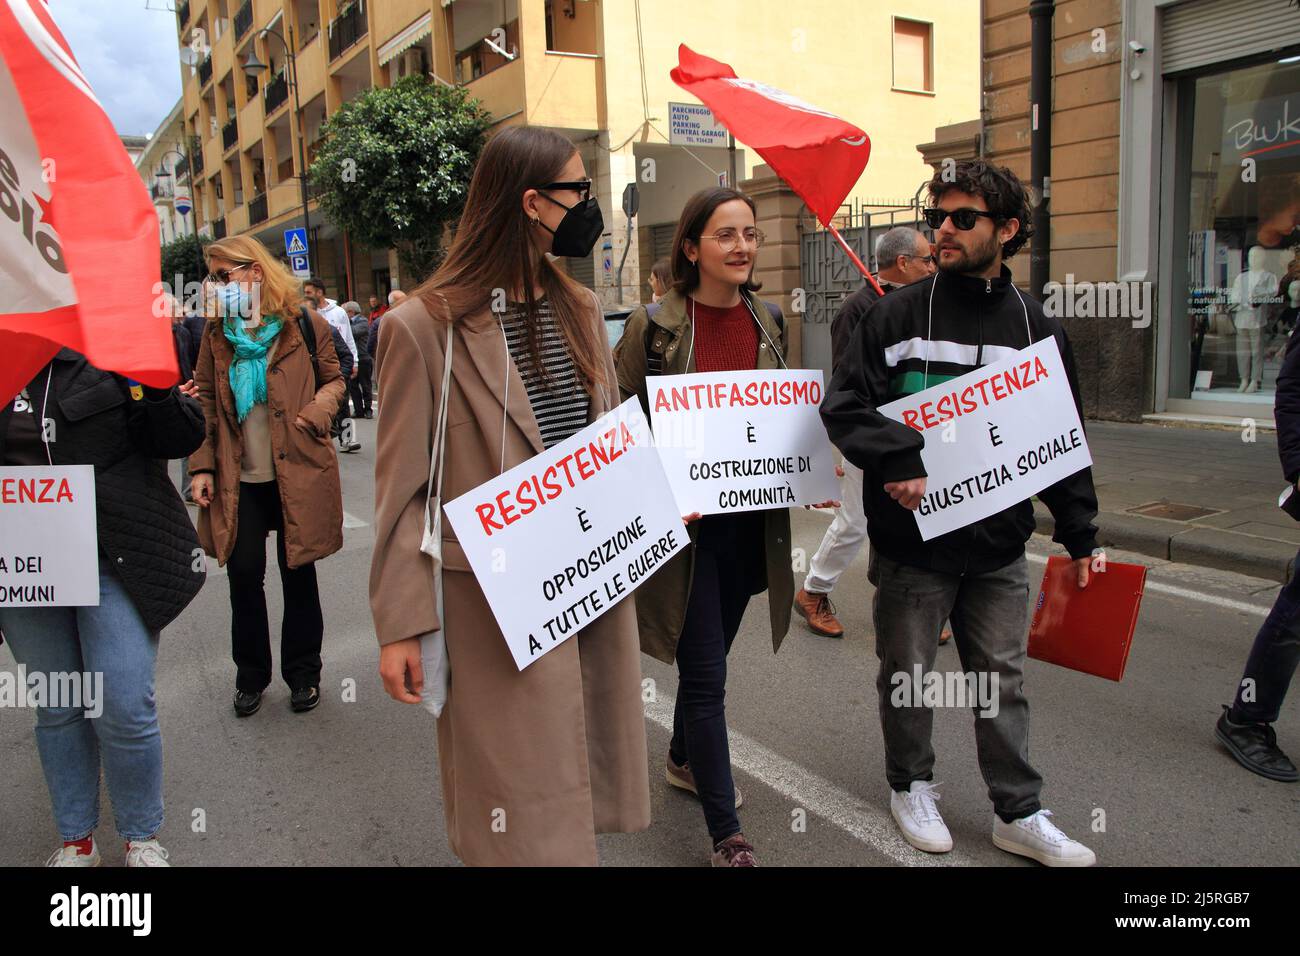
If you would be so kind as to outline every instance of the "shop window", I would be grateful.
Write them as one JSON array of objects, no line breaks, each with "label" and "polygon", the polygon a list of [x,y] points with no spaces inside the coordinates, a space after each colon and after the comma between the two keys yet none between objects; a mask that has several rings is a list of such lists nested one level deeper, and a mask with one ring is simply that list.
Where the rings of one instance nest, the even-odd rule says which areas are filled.
[{"label": "shop window", "polygon": [[1251,403],[1270,408],[1285,345],[1300,313],[1300,106],[1300,62],[1287,58],[1179,81],[1173,193],[1173,274],[1170,397]]}]

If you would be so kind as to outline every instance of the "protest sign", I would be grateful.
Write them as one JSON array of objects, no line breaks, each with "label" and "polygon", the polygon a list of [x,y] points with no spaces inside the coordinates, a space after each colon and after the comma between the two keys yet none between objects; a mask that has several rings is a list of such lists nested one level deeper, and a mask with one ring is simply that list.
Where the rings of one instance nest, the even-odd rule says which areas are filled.
[{"label": "protest sign", "polygon": [[70,466],[0,467],[0,606],[23,607],[46,606],[97,606],[100,600],[94,469],[89,465]]},{"label": "protest sign", "polygon": [[444,509],[506,640],[520,671],[623,600],[690,541],[669,487],[638,401],[634,397],[571,437],[445,505]]},{"label": "protest sign", "polygon": [[1093,464],[1055,337],[1050,336],[1008,358],[878,408],[882,414],[918,430],[926,437],[922,457],[928,475],[926,493],[914,515],[925,541],[997,513],[1031,497],[1044,488]]},{"label": "protest sign", "polygon": [[647,380],[653,430],[664,469],[682,514],[712,514],[821,503],[839,498],[839,486],[835,474],[836,456],[817,411],[824,393],[821,370],[758,370],[659,376]]}]

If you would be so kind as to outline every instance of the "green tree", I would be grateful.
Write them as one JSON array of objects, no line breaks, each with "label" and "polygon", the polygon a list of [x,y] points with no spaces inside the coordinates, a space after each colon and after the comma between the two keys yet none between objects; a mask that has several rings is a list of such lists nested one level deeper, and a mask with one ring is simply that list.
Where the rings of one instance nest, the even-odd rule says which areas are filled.
[{"label": "green tree", "polygon": [[184,298],[184,289],[188,284],[201,282],[208,271],[203,255],[203,245],[200,239],[192,235],[180,237],[161,247],[161,279],[171,287],[177,280],[178,275],[184,278],[179,287],[171,289],[178,298]]},{"label": "green tree", "polygon": [[444,232],[460,218],[473,168],[484,144],[491,117],[462,87],[447,87],[413,75],[400,80],[391,87],[370,89],[346,104],[322,126],[322,143],[308,173],[323,210],[330,220],[370,248],[396,248],[403,273],[417,282],[426,278],[441,260]]}]

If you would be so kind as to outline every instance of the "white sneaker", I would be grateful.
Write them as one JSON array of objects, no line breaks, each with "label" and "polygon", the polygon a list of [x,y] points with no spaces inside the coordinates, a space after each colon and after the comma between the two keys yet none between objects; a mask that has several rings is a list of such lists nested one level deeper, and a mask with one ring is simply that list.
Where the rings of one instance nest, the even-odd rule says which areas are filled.
[{"label": "white sneaker", "polygon": [[951,851],[953,844],[952,838],[937,809],[935,801],[940,797],[936,784],[925,781],[912,781],[907,792],[892,791],[891,796],[891,814],[908,843],[918,849],[932,853],[941,853]]},{"label": "white sneaker", "polygon": [[992,837],[993,843],[1002,850],[1031,858],[1046,866],[1086,867],[1096,864],[1096,854],[1084,845],[1068,837],[1050,821],[1051,812],[1044,809],[1028,817],[1020,819],[1008,824],[995,815]]},{"label": "white sneaker", "polygon": [[146,841],[130,842],[125,861],[126,867],[170,867],[168,860],[168,851],[162,847],[156,839]]},{"label": "white sneaker", "polygon": [[97,845],[92,836],[91,841],[91,851],[89,855],[79,854],[76,846],[62,846],[53,853],[47,860],[45,867],[98,867],[101,863],[101,856]]}]

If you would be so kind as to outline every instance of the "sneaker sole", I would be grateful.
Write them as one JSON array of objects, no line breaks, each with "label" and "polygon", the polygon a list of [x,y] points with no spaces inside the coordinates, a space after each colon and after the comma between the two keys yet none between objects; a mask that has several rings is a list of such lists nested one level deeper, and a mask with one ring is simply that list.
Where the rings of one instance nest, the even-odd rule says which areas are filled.
[{"label": "sneaker sole", "polygon": [[945,842],[925,840],[910,833],[903,826],[895,810],[891,805],[891,816],[894,820],[902,836],[910,845],[919,850],[933,854],[939,854],[949,852],[953,849],[953,843],[951,837]]},{"label": "sneaker sole", "polygon": [[1052,867],[1089,867],[1096,863],[1095,853],[1090,852],[1090,856],[1065,858],[1049,856],[1018,843],[1005,839],[994,833],[992,837],[992,841],[996,847],[1010,853],[1032,859],[1045,866]]},{"label": "sneaker sole", "polygon": [[831,638],[839,639],[843,637],[843,630],[837,633],[820,628],[813,623],[810,616],[801,605],[796,602],[794,606],[796,611],[805,621],[810,630],[819,635]]},{"label": "sneaker sole", "polygon": [[1231,756],[1244,768],[1262,777],[1279,782],[1290,783],[1300,781],[1300,772],[1290,775],[1266,770],[1250,762],[1221,730],[1216,724],[1215,731],[1215,736],[1218,741],[1225,746]]},{"label": "sneaker sole", "polygon": [[[669,785],[682,790],[694,796],[698,799],[698,793],[696,789],[673,775],[665,768],[665,780]],[[735,806],[738,810],[743,804],[743,797],[741,792],[738,787],[735,790]]]},{"label": "sneaker sole", "polygon": [[320,700],[319,695],[315,700],[308,704],[304,705],[297,705],[291,704],[292,711],[296,713],[303,713],[315,709],[319,704]]}]

